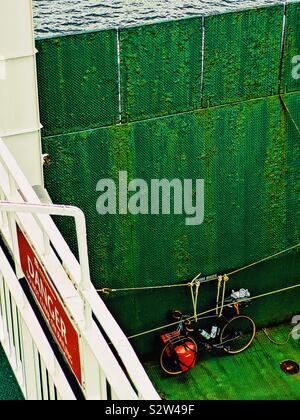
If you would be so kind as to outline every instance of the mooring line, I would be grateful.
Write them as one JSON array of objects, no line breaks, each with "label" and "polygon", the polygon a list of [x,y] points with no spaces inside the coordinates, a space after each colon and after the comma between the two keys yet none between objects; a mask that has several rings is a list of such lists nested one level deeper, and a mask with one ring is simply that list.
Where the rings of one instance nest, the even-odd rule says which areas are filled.
[{"label": "mooring line", "polygon": [[[295,285],[262,294],[244,299],[239,300],[238,304],[239,303],[243,303],[244,302],[258,299],[272,295],[280,293],[300,287],[300,283]],[[134,335],[127,337],[128,339],[132,339],[136,338],[165,329],[174,326],[176,326],[182,322],[183,321],[178,321],[148,330]],[[217,307],[212,309],[208,310],[201,313],[197,314],[197,320],[201,319],[201,317],[202,317],[216,311]],[[224,305],[224,308],[234,305],[231,303],[229,304]],[[192,317],[187,318],[187,320],[193,320],[195,316],[190,316]]]},{"label": "mooring line", "polygon": [[[140,291],[148,290],[163,289],[173,288],[180,287],[189,287],[196,282],[199,278],[201,274],[200,272],[192,281],[186,283],[166,285],[154,286],[139,287],[131,288],[107,288],[97,289],[97,292],[109,295],[110,293],[117,292]],[[255,262],[228,273],[225,274],[225,276],[231,276],[247,269],[274,258],[287,252],[300,247],[300,243],[293,246]],[[220,278],[218,277],[211,280],[217,280]]]}]

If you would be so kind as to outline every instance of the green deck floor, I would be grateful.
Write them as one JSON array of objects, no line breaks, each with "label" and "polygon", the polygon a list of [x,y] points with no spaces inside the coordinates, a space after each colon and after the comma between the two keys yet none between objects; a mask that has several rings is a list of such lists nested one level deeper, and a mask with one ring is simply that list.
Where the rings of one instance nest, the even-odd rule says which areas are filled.
[{"label": "green deck floor", "polygon": [[[177,377],[167,377],[162,374],[158,363],[150,362],[145,365],[152,381],[162,397],[168,400],[269,400],[300,400],[300,373],[293,376],[284,374],[280,368],[280,362],[287,359],[292,359],[300,364],[300,340],[291,339],[287,345],[279,346],[272,344],[266,337],[263,332],[259,332],[253,345],[244,353],[234,356],[214,356],[200,353],[196,368],[186,374],[182,374]],[[278,341],[284,341],[291,329],[290,325],[273,328],[269,334]]]},{"label": "green deck floor", "polygon": [[[168,400],[216,400],[220,399],[231,400],[252,400],[256,399],[265,400],[300,400],[300,373],[293,376],[288,376],[281,371],[279,366],[281,361],[288,359],[296,360],[300,365],[300,340],[296,341],[292,339],[285,346],[277,346],[271,343],[262,332],[259,332],[252,347],[242,354],[234,356],[216,356],[200,354],[196,368],[187,374],[176,377],[166,377],[161,373],[158,363],[152,362],[144,364],[151,379],[162,397]],[[23,397],[1,346],[0,347],[0,400],[22,400]],[[292,326],[281,326],[271,329],[270,334],[275,340],[284,341]]]},{"label": "green deck floor", "polygon": [[8,361],[1,345],[0,346],[0,400],[23,400],[23,396],[18,384],[16,380],[13,372],[11,369]]}]

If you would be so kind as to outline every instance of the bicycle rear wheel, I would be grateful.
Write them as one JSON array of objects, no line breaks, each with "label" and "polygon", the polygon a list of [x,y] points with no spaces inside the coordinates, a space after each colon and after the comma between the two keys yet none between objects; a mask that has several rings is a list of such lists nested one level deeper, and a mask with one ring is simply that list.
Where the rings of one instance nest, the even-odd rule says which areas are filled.
[{"label": "bicycle rear wheel", "polygon": [[[161,353],[160,360],[160,364],[163,371],[169,375],[178,375],[183,373],[182,369],[179,363],[179,361],[174,353],[174,344],[170,342],[166,344]],[[193,338],[180,336],[178,339],[179,342],[180,340],[184,341],[186,346],[188,346],[190,342],[192,346],[193,345],[197,353],[197,345],[195,341],[192,339]]]},{"label": "bicycle rear wheel", "polygon": [[229,354],[237,354],[242,352],[246,350],[252,343],[254,339],[256,332],[256,327],[254,322],[251,318],[244,316],[238,316],[231,319],[224,327],[221,333],[220,340],[220,345],[224,344],[224,351]]}]

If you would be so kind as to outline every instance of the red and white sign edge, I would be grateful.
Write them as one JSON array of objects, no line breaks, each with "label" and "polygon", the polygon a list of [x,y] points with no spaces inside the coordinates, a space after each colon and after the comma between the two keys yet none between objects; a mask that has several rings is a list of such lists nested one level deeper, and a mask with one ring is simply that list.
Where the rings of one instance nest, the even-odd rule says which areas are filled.
[{"label": "red and white sign edge", "polygon": [[82,378],[80,352],[79,339],[79,334],[65,309],[49,275],[41,263],[34,250],[27,239],[21,228],[17,224],[17,233],[20,257],[21,267],[28,284],[42,312],[52,334],[59,346],[65,358],[78,381],[82,386]]}]

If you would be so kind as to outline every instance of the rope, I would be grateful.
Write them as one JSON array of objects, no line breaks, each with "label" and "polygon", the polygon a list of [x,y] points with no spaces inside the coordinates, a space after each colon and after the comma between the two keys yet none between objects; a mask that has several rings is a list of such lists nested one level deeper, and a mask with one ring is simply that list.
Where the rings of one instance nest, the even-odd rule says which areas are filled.
[{"label": "rope", "polygon": [[227,273],[227,276],[230,276],[238,273],[247,269],[274,258],[287,252],[297,248],[300,246],[300,243],[297,244],[284,250],[267,257],[262,259],[258,261],[245,266],[233,271],[229,273]]},{"label": "rope", "polygon": [[217,291],[216,306],[216,315],[218,315],[218,313],[219,307],[218,307],[220,295],[221,287],[223,278],[224,277],[220,275],[219,277],[218,275],[218,287]]},{"label": "rope", "polygon": [[177,284],[158,286],[141,287],[131,288],[127,288],[113,289],[109,288],[97,289],[95,290],[99,293],[109,294],[113,292],[119,292],[136,291],[140,291],[158,289],[162,289],[180,287],[185,287],[190,286],[190,282],[188,283],[181,284]]},{"label": "rope", "polygon": [[280,346],[286,345],[289,341],[293,332],[293,330],[289,332],[287,339],[283,342],[280,342],[276,341],[272,338],[270,336],[267,329],[265,328],[264,327],[263,331],[266,336],[269,340],[270,341],[274,344]]},{"label": "rope", "polygon": [[[97,289],[96,292],[110,295],[109,294],[113,292],[142,291],[146,290],[165,289],[179,287],[189,287],[197,280],[201,273],[200,273],[190,282],[178,284],[165,285],[144,287],[128,288],[113,289],[109,288]],[[224,275],[229,277],[242,271],[274,258],[287,252],[297,248],[300,246],[300,243],[295,245],[284,250],[269,256],[258,261],[245,266]],[[300,135],[300,128],[299,133]]]},{"label": "rope", "polygon": [[228,275],[224,275],[223,278],[223,286],[222,299],[220,311],[219,316],[219,318],[223,315],[224,305],[226,290],[226,285],[229,280],[229,279]]},{"label": "rope", "polygon": [[[198,282],[197,279],[201,274],[201,273],[196,277],[194,278],[190,285],[191,295],[192,300],[194,317],[195,321],[197,321],[197,306],[199,294],[199,289],[201,284],[199,280]],[[194,286],[196,290],[195,291],[194,293]]]},{"label": "rope", "polygon": [[[239,303],[243,303],[245,301],[254,300],[280,293],[300,287],[300,283],[295,285],[269,292],[259,295],[240,300]],[[146,331],[127,337],[129,339],[137,338],[141,336],[145,335],[165,329],[170,327],[179,325],[182,321],[176,321],[176,322],[168,324],[155,328]],[[201,313],[197,314],[197,320],[202,319],[199,317],[203,317],[203,316],[211,313],[216,311],[217,307],[214,308]],[[194,319],[194,317],[193,315],[186,320],[190,320]],[[224,308],[232,305],[232,303],[223,306]]]}]

